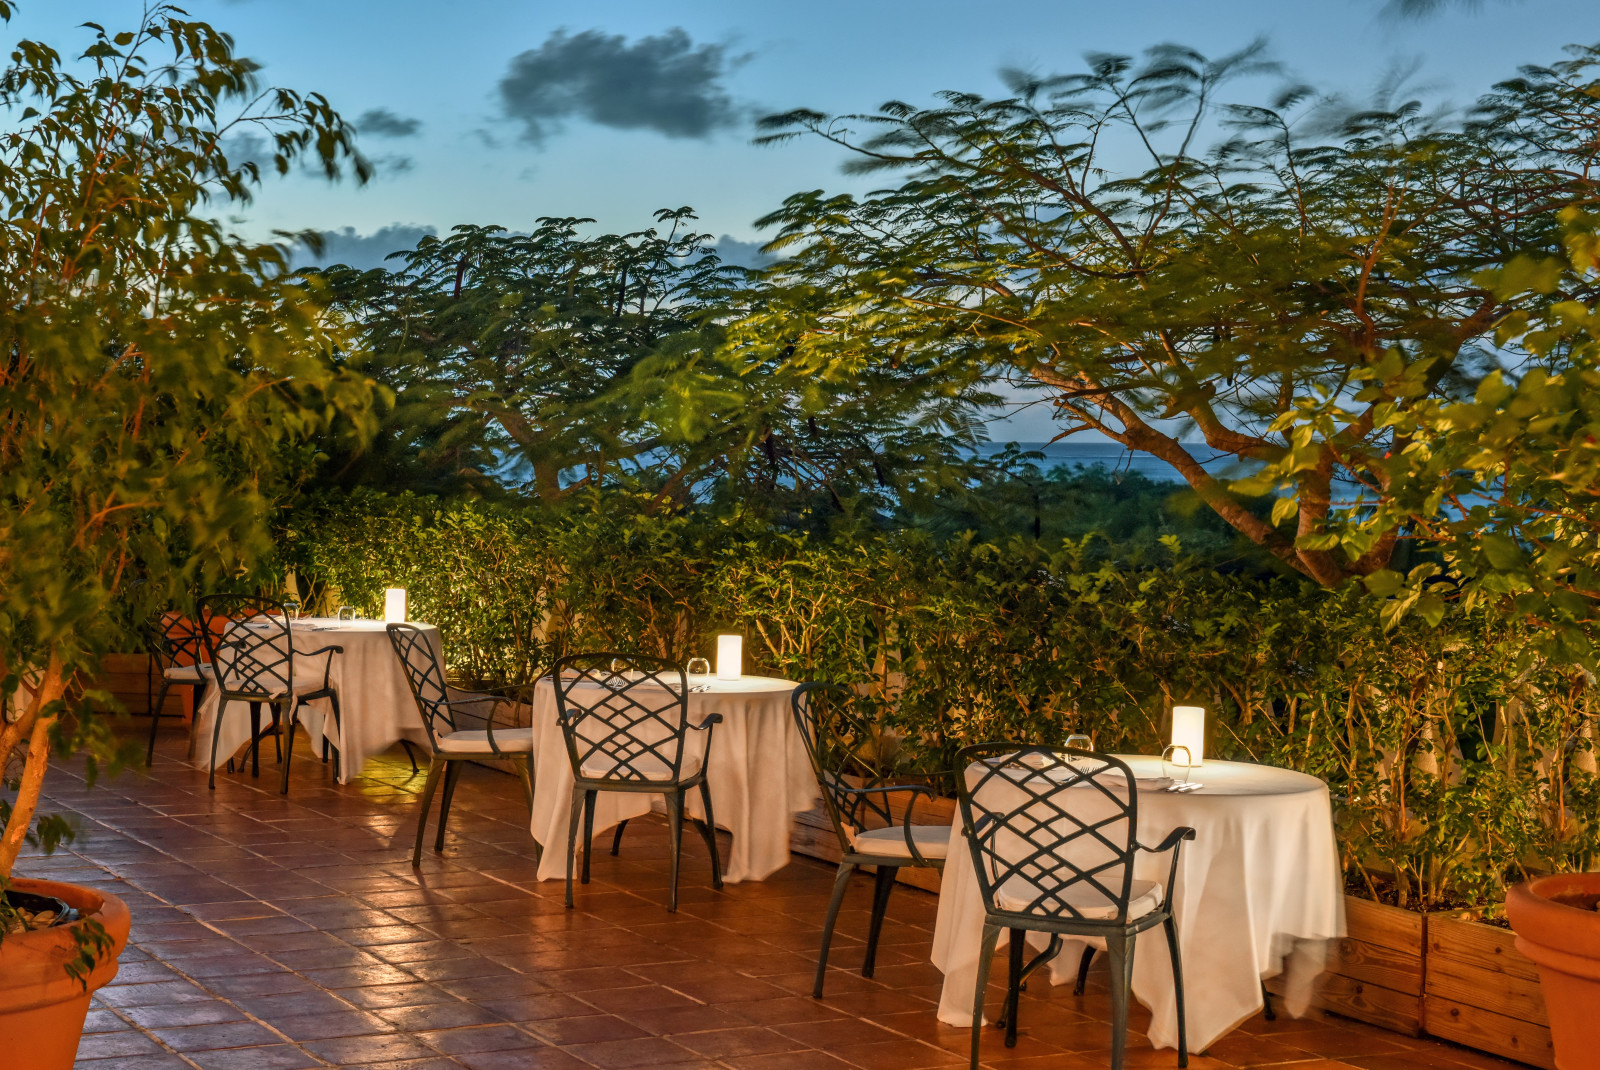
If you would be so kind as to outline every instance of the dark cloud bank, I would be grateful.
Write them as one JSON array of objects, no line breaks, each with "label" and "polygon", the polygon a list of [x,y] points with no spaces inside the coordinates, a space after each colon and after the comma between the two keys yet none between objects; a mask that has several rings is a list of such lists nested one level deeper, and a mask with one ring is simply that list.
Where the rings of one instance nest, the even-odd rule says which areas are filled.
[{"label": "dark cloud bank", "polygon": [[303,244],[295,246],[290,259],[294,268],[341,264],[362,269],[385,267],[396,270],[403,266],[399,261],[385,261],[385,257],[396,251],[414,249],[423,236],[437,234],[434,227],[398,224],[389,225],[369,234],[359,234],[351,227],[322,232],[323,248],[319,254]]},{"label": "dark cloud bank", "polygon": [[415,118],[401,116],[385,108],[377,108],[366,111],[356,119],[354,124],[359,134],[384,137],[408,137],[417,135],[422,125],[421,121]]},{"label": "dark cloud bank", "polygon": [[683,29],[673,28],[660,35],[640,38],[630,44],[624,37],[591,30],[574,35],[557,30],[540,47],[517,55],[498,86],[506,115],[523,123],[523,137],[537,142],[572,117],[619,129],[646,129],[674,138],[700,138],[740,122],[741,111],[720,82],[743,58],[730,56],[724,44],[695,44]]}]

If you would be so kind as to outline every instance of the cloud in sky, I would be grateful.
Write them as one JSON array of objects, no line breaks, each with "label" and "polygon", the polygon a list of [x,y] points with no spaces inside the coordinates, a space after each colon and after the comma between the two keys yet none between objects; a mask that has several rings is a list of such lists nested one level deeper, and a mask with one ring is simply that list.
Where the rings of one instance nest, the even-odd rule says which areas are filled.
[{"label": "cloud in sky", "polygon": [[724,263],[750,268],[762,268],[774,263],[776,258],[761,251],[765,243],[761,241],[743,241],[724,234],[715,243],[714,248]]},{"label": "cloud in sky", "polygon": [[409,137],[417,135],[423,125],[419,119],[401,116],[386,108],[375,108],[364,112],[355,120],[354,125],[359,133],[367,135],[385,137]]},{"label": "cloud in sky", "polygon": [[722,85],[723,77],[745,58],[729,55],[725,44],[695,44],[683,29],[674,27],[659,35],[639,38],[630,44],[625,37],[589,30],[573,35],[558,29],[540,47],[516,55],[498,86],[506,115],[523,123],[523,138],[537,143],[571,117],[614,128],[651,130],[672,138],[702,138],[739,122],[740,110]]},{"label": "cloud in sky", "polygon": [[389,254],[397,251],[414,249],[422,237],[438,233],[434,227],[394,223],[367,234],[361,234],[351,227],[321,232],[323,247],[320,255],[302,243],[292,251],[291,264],[297,268],[341,264],[362,269],[381,267],[397,270],[404,266],[398,261],[384,261]]}]

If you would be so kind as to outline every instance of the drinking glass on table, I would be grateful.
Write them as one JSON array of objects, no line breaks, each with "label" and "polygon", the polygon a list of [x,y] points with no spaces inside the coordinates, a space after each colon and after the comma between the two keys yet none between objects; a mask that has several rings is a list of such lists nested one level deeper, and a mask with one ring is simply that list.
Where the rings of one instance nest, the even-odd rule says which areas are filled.
[{"label": "drinking glass on table", "polygon": [[[1180,744],[1169,744],[1162,753],[1162,775],[1169,785],[1188,782],[1192,767],[1192,756],[1188,747]],[[1181,777],[1174,775],[1181,771]]]}]

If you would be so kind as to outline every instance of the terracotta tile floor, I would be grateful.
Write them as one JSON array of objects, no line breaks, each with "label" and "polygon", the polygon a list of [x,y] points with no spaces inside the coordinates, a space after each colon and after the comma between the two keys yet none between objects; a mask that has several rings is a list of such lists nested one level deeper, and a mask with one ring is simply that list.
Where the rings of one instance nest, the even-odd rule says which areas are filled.
[{"label": "terracotta tile floor", "polygon": [[[24,861],[23,872],[105,886],[129,901],[135,925],[117,980],[95,1000],[77,1065],[84,1070],[264,1070],[381,1065],[387,1070],[537,1070],[718,1067],[757,1070],[965,1067],[968,1033],[940,1025],[933,1014],[941,977],[928,961],[936,899],[911,889],[895,892],[875,980],[834,969],[824,1001],[809,998],[813,958],[832,868],[801,858],[766,882],[709,890],[703,853],[689,836],[680,913],[665,913],[664,823],[650,818],[629,828],[620,860],[602,854],[575,911],[564,908],[559,884],[536,884],[526,819],[512,778],[471,766],[463,778],[446,850],[412,871],[408,857],[420,780],[398,754],[375,761],[354,785],[337,787],[322,764],[298,753],[289,797],[276,794],[276,776],[224,776],[211,794],[202,773],[178,759],[184,743],[167,733],[152,772],[135,771],[89,789],[69,768],[52,771],[51,802],[80,818],[82,833],[71,849]],[[1290,1064],[1300,1070],[1513,1066],[1460,1049],[1321,1016],[1314,1019],[1249,1022],[1189,1064],[1197,1069]],[[1019,1045],[1007,1051],[997,1030],[985,1032],[985,1066],[1061,1070],[1107,1066],[1108,1000],[1099,977],[1087,997],[1039,984],[1025,996]],[[860,879],[841,918],[834,963],[859,967],[871,882]],[[1175,1067],[1175,1052],[1151,1050],[1137,1031],[1130,1036],[1129,1068]],[[1190,984],[1204,984],[1203,967],[1191,965]]]}]

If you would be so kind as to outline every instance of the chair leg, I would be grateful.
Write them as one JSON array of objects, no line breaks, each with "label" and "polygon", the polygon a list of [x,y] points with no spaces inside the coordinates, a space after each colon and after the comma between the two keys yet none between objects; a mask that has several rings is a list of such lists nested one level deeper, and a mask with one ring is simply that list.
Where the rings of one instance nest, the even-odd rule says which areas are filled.
[{"label": "chair leg", "polygon": [[971,1053],[970,1070],[978,1070],[984,1006],[989,970],[998,943],[999,926],[986,923],[983,930],[983,938],[976,972],[971,1033]]},{"label": "chair leg", "polygon": [[445,773],[441,806],[434,850],[441,853],[444,848],[448,817],[453,802],[453,798],[461,773],[462,761],[446,761],[445,766]]},{"label": "chair leg", "polygon": [[282,763],[284,759],[284,753],[282,747],[282,726],[280,722],[280,708],[274,704],[269,707],[272,712],[272,732],[274,740],[276,760]]},{"label": "chair leg", "polygon": [[[164,704],[171,683],[164,676],[162,685],[159,690],[159,696],[153,700],[154,704],[149,706],[150,728],[147,749],[147,767],[153,763],[153,756],[161,710],[164,708]],[[151,701],[147,686],[147,702]]]},{"label": "chair leg", "polygon": [[1123,1070],[1125,1054],[1128,1011],[1135,941],[1135,937],[1108,936],[1106,940],[1111,972],[1112,1028],[1111,1047],[1111,1070]]},{"label": "chair leg", "polygon": [[1086,947],[1081,957],[1073,992],[1073,996],[1081,996],[1085,994],[1087,982],[1096,950],[1092,947]]},{"label": "chair leg", "polygon": [[1272,1022],[1277,1020],[1277,1015],[1272,1000],[1272,995],[1268,990],[1264,980],[1261,984],[1261,990],[1263,1002],[1263,1015],[1266,1021]]},{"label": "chair leg", "polygon": [[873,977],[878,943],[888,903],[897,875],[897,867],[879,865],[876,872],[873,900],[870,918],[868,940],[862,970],[862,977]]},{"label": "chair leg", "polygon": [[1005,1047],[1015,1048],[1017,1036],[1017,1025],[1026,937],[1024,930],[1012,928],[1009,932],[1007,996],[1004,1006],[1003,1023],[1005,1030]]},{"label": "chair leg", "polygon": [[580,883],[586,885],[590,883],[591,873],[592,838],[595,806],[598,792],[585,790],[583,800],[583,857]]},{"label": "chair leg", "polygon": [[[534,809],[534,793],[532,763],[532,758],[530,755],[526,761],[517,763],[517,771],[522,782],[527,803],[532,817]],[[538,841],[534,839],[534,859],[536,864],[540,861],[542,854],[542,849]]]},{"label": "chair leg", "polygon": [[814,998],[822,998],[829,951],[837,917],[851,876],[856,867],[853,863],[842,862],[839,867],[834,888],[825,919],[813,992]]},{"label": "chair leg", "polygon": [[[328,695],[334,729],[334,736],[336,741],[333,745],[333,774],[335,782],[340,782],[343,773],[342,764],[343,751],[342,746],[341,712],[338,694],[336,690]],[[326,727],[324,722],[323,740],[326,749],[328,739]]]},{"label": "chair leg", "polygon": [[[1175,920],[1169,915],[1164,924],[1174,977],[1175,1005],[1178,1022],[1178,1064],[1180,1068],[1187,1067],[1188,1059],[1185,998],[1180,955]],[[1266,996],[1265,987],[1262,994]],[[1269,998],[1267,1006],[1271,1006]]]},{"label": "chair leg", "polygon": [[628,819],[623,819],[616,827],[610,854],[614,857],[620,856],[620,847],[625,829],[628,823]]},{"label": "chair leg", "polygon": [[435,756],[430,764],[424,785],[418,819],[417,831],[412,862],[412,868],[419,868],[427,820],[444,762]]},{"label": "chair leg", "polygon": [[566,886],[565,902],[568,908],[574,907],[573,887],[574,865],[579,827],[583,806],[583,790],[574,788],[571,802],[569,826],[569,838],[567,847]]},{"label": "chair leg", "polygon": [[409,740],[403,738],[399,741],[405,751],[412,768],[413,776],[420,771],[417,764],[414,746]]},{"label": "chair leg", "polygon": [[298,723],[298,717],[299,707],[291,707],[287,720],[287,744],[286,753],[281,762],[281,781],[280,794],[286,795],[288,791],[295,735]]},{"label": "chair leg", "polygon": [[259,746],[261,711],[261,703],[251,701],[250,706],[251,732],[250,755],[252,776],[259,776]]},{"label": "chair leg", "polygon": [[705,819],[699,826],[709,852],[712,870],[712,885],[715,890],[722,890],[723,884],[719,851],[715,835],[716,827],[712,807],[712,802],[707,781],[702,781],[699,787]]},{"label": "chair leg", "polygon": [[681,855],[681,840],[683,797],[682,792],[668,792],[665,797],[669,829],[670,883],[668,911],[674,913],[677,909],[678,887]]},{"label": "chair leg", "polygon": [[220,735],[220,729],[227,705],[227,699],[223,696],[219,701],[214,722],[210,754],[208,787],[213,791],[215,787],[215,775],[217,751]]}]

